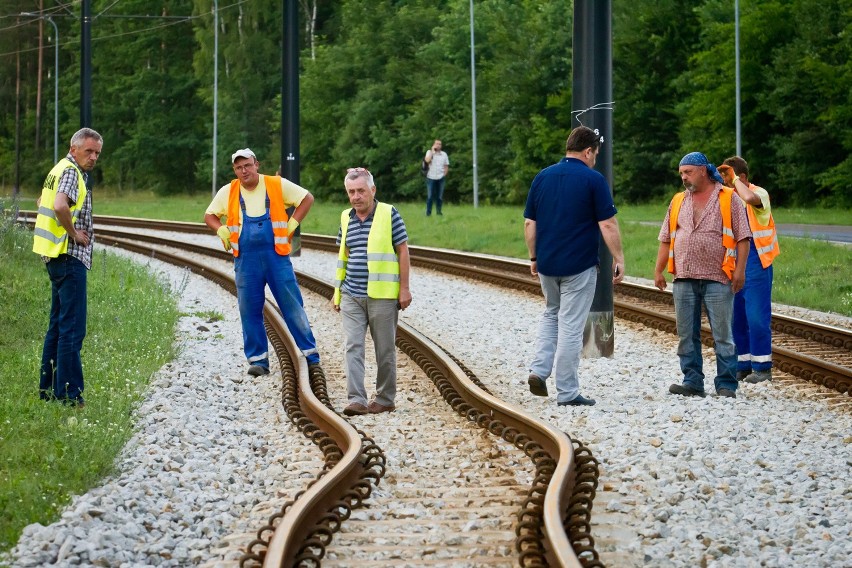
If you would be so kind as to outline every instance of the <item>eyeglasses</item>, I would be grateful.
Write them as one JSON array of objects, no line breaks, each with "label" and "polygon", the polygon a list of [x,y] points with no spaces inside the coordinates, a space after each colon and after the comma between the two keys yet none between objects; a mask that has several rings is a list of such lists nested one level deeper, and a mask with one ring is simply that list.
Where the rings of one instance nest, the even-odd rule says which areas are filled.
[{"label": "eyeglasses", "polygon": [[256,167],[258,165],[255,163],[250,163],[238,166],[234,165],[233,168],[235,172],[239,172],[248,171]]}]

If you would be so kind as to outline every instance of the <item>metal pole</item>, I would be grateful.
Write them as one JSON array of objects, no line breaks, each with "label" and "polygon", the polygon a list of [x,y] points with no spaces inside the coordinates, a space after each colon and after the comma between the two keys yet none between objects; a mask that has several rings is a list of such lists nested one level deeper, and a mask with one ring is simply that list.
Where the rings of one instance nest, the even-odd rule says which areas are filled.
[{"label": "metal pole", "polygon": [[214,26],[214,73],[213,96],[213,134],[212,157],[212,196],[215,197],[217,190],[217,138],[218,134],[217,130],[218,126],[218,0],[213,0]]},{"label": "metal pole", "polygon": [[742,156],[741,141],[741,96],[740,92],[741,88],[740,79],[740,33],[738,0],[735,0],[734,4],[735,6],[735,81],[736,85],[735,89],[736,93],[736,155]]},{"label": "metal pole", "polygon": [[[572,106],[576,110],[581,110],[612,101],[612,19],[611,0],[575,0],[574,5]],[[600,267],[593,301],[584,334],[583,354],[588,357],[600,356],[611,357],[614,353],[614,309],[612,275],[612,257],[602,238],[599,245]],[[612,189],[613,146],[612,141],[613,123],[611,109],[594,109],[582,114],[580,119],[584,125],[599,131],[603,139],[595,167],[606,179]]]},{"label": "metal pole", "polygon": [[59,136],[58,119],[58,83],[59,75],[59,39],[58,28],[56,24],[50,16],[40,16],[37,14],[29,12],[22,12],[21,15],[46,20],[52,25],[54,29],[55,67],[54,71],[55,75],[54,100],[54,163],[58,162],[58,140]]},{"label": "metal pole", "polygon": [[282,67],[282,80],[281,151],[281,175],[296,184],[300,184],[300,171],[299,140],[300,136],[299,109],[299,62],[298,39],[298,14],[296,0],[284,0]]},{"label": "metal pole", "polygon": [[81,127],[91,127],[92,123],[92,112],[91,108],[92,102],[92,73],[91,54],[92,50],[91,43],[91,0],[83,0],[82,5],[81,38]]},{"label": "metal pole", "polygon": [[51,17],[48,16],[44,18],[54,27],[55,61],[55,67],[54,71],[55,75],[54,87],[55,91],[54,95],[54,163],[58,162],[58,133],[59,129],[58,124],[58,88],[59,84],[58,80],[59,76],[59,38],[58,29]]},{"label": "metal pole", "polygon": [[476,84],[475,61],[474,22],[474,15],[473,0],[470,0],[470,45],[471,73],[471,99],[472,121],[472,162],[473,184],[473,204],[474,208],[478,208],[478,173],[477,150],[477,128],[476,105]]}]

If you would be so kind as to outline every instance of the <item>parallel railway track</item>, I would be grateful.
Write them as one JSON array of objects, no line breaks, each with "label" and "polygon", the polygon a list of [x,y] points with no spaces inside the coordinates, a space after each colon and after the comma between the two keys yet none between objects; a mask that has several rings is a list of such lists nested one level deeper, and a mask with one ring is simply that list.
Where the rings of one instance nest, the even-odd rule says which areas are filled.
[{"label": "parallel railway track", "polygon": [[[801,379],[847,395],[852,394],[852,331],[784,315],[773,313],[771,323],[773,331],[773,359],[776,369]],[[539,295],[541,291],[538,281],[530,277],[528,263],[503,258],[446,250],[411,246],[411,258],[413,265],[486,282]],[[675,322],[672,294],[668,291],[662,292],[650,286],[623,282],[614,289],[614,312],[618,317],[675,334]],[[201,223],[158,221],[153,225],[151,220],[121,217],[96,216],[94,222],[132,228],[153,228],[177,232],[209,234],[209,230]],[[338,251],[333,237],[317,235],[302,235],[302,244],[308,248],[332,252]],[[705,345],[712,346],[712,337],[706,319],[701,331]],[[26,217],[32,218],[34,212],[20,212]]]}]

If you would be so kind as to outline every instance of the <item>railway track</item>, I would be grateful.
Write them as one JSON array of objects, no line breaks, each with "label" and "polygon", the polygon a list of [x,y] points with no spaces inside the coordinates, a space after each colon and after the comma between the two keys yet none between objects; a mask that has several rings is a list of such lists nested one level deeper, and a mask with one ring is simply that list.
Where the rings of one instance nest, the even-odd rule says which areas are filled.
[{"label": "railway track", "polygon": [[[444,517],[443,524],[455,525],[460,543],[477,534],[474,544],[453,546],[455,554],[463,553],[462,560],[476,565],[565,566],[601,566],[590,531],[591,509],[597,483],[597,463],[581,442],[570,440],[565,434],[492,396],[473,374],[427,338],[401,323],[397,346],[421,368],[453,411],[462,417],[462,423],[480,427],[487,436],[504,439],[503,447],[479,452],[480,467],[487,470],[504,455],[508,461],[499,474],[482,476],[449,471],[445,479],[422,480],[417,474],[402,480],[411,499],[432,499]],[[382,450],[366,435],[335,414],[328,399],[324,371],[320,366],[307,369],[275,308],[268,301],[264,311],[268,334],[281,363],[284,384],[282,401],[292,421],[321,448],[327,463],[321,475],[258,530],[257,538],[250,544],[240,565],[251,566],[320,565],[333,536],[369,497],[384,475],[387,460]],[[206,264],[161,251],[157,239],[106,230],[98,226],[99,241],[174,264],[183,265],[233,291],[233,280]],[[440,541],[396,535],[392,558],[437,558],[439,563],[449,560],[438,553],[446,548],[444,530]],[[300,274],[300,284],[329,298],[333,289],[326,283]],[[513,473],[522,461],[531,461],[529,484],[520,484]],[[178,248],[221,257],[220,252],[182,242]],[[347,528],[344,539],[359,539],[359,530]],[[457,458],[471,461],[478,453],[468,451]],[[361,526],[375,527],[375,521],[367,516]],[[471,506],[480,511],[477,520],[469,517]],[[151,241],[147,247],[138,241]]]},{"label": "railway track", "polygon": [[[491,259],[487,258],[481,261],[474,255],[454,255],[448,252],[440,251],[435,252],[429,251],[423,256],[434,255],[439,262],[440,270],[465,276],[470,277],[470,270],[472,266],[476,266],[479,270],[477,277],[481,280],[488,281],[493,283],[529,291],[538,294],[539,290],[537,284],[529,278],[525,271],[529,268],[525,263],[515,262],[517,263],[507,262],[502,259]],[[842,341],[838,344],[838,337],[844,338],[843,330],[820,325],[807,327],[801,325],[789,332],[792,337],[799,338],[795,341],[800,341],[804,344],[809,344],[815,340],[813,338],[818,339],[820,344],[828,346],[827,351],[833,353],[832,347],[839,345],[840,358],[836,364],[843,370],[844,368],[842,364],[843,350],[845,345]],[[343,528],[338,536],[342,544],[348,542],[357,543],[361,538],[369,540],[368,531],[354,528],[353,529]],[[640,309],[635,312],[639,314],[634,321],[642,321],[639,317],[647,317],[647,312],[655,313],[664,311],[661,307],[664,303],[655,304],[651,301],[643,305],[640,300],[632,302]],[[321,248],[323,246],[330,250],[336,250],[333,244],[329,245],[330,240],[319,236],[318,241],[327,241],[323,244],[312,244],[313,236],[307,236],[303,238],[304,246]],[[334,562],[340,562],[339,566],[347,563],[333,552],[328,557],[326,561],[329,565],[335,565]],[[186,232],[201,232],[206,233],[206,229],[202,226],[198,224],[187,224]],[[426,261],[421,261],[418,253],[421,251],[415,247],[412,247],[414,251],[413,256],[413,260],[416,264]],[[848,383],[845,391],[837,388],[838,384],[831,385],[823,380],[822,384],[834,388],[840,392],[844,392],[848,395]],[[450,501],[454,499],[452,491],[448,491],[441,499],[445,501]],[[630,291],[626,296],[640,296],[647,293],[641,290],[637,292]],[[170,226],[166,226],[162,223],[158,222],[158,229],[175,230]],[[409,498],[414,499],[422,499],[422,496],[413,491]],[[105,236],[107,232],[98,227],[98,237]],[[618,305],[621,298],[617,296],[616,313],[621,316]],[[425,550],[436,549],[435,545],[427,543]],[[371,519],[367,518],[360,521],[366,525],[370,525]],[[653,326],[661,329],[665,329],[664,324],[660,323]],[[819,381],[814,379],[813,372],[810,377],[803,377],[818,383]],[[665,296],[653,289],[649,290],[654,293],[649,295],[658,295]],[[518,492],[517,486],[511,486],[511,491],[506,492]],[[350,521],[358,520],[358,516],[356,512],[354,520],[350,515]],[[484,493],[478,497],[484,499],[489,498]],[[393,559],[389,557],[388,561],[390,566]],[[132,239],[139,240],[138,236],[134,235]],[[514,277],[505,279],[506,274]],[[303,282],[303,286],[310,287],[310,286]],[[845,370],[848,374],[848,363]],[[504,281],[499,281],[502,275]],[[772,325],[778,325],[774,320]],[[780,318],[783,319],[791,319],[793,318]],[[430,266],[430,268],[435,268],[435,266]],[[506,451],[505,447],[504,449],[499,451]],[[445,485],[449,489],[451,486]],[[345,523],[345,525],[350,525],[350,523]],[[333,546],[328,550],[333,550]],[[426,264],[419,264],[423,266]]]}]

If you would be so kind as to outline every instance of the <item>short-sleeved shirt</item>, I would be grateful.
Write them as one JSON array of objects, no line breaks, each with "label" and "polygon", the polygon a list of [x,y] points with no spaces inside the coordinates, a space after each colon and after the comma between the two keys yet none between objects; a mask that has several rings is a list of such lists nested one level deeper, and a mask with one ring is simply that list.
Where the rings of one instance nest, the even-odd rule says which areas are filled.
[{"label": "short-sleeved shirt", "polygon": [[[377,202],[375,199],[373,209],[364,221],[360,220],[353,208],[350,212],[346,238],[346,244],[349,254],[344,281],[341,285],[341,290],[356,298],[368,298],[367,287],[369,275],[367,261],[367,242],[369,233],[372,225]],[[392,245],[395,247],[407,241],[408,237],[405,225],[397,209],[393,206],[391,211],[392,231]],[[340,245],[342,238],[342,228],[340,226],[336,243]]]},{"label": "short-sleeved shirt", "polygon": [[614,216],[617,212],[605,177],[578,159],[567,157],[542,171],[533,180],[527,199],[523,217],[536,222],[535,241],[538,273],[555,277],[578,274],[599,264],[600,229],[598,223]]},{"label": "short-sleeved shirt", "polygon": [[[87,233],[90,237],[89,244],[84,246],[76,243],[73,239],[68,238],[68,245],[67,254],[76,258],[84,264],[87,269],[91,269],[94,238],[92,208],[92,192],[88,187],[81,210],[77,214],[77,219],[74,223],[74,227],[78,231]],[[58,184],[58,192],[66,194],[71,204],[76,204],[78,199],[78,176],[76,168],[66,168],[61,175]],[[70,153],[65,157],[78,168],[80,168]],[[88,181],[88,172],[83,172],[84,181]],[[52,259],[43,257],[46,262]]]},{"label": "short-sleeved shirt", "polygon": [[[717,183],[712,195],[708,201],[697,224],[694,223],[693,194],[687,191],[678,214],[674,252],[675,279],[695,279],[710,280],[726,284],[731,282],[722,268],[725,252],[722,242],[722,219],[719,200],[722,185]],[[737,242],[752,237],[743,201],[734,192],[731,205],[732,227],[734,238]],[[670,243],[670,225],[671,203],[658,236],[659,242]]]},{"label": "short-sleeved shirt", "polygon": [[447,154],[443,151],[432,152],[432,157],[427,174],[427,178],[436,180],[441,179],[445,176],[444,168],[449,166],[450,162]]},{"label": "short-sleeved shirt", "polygon": [[[247,190],[240,185],[240,191],[246,206],[246,215],[253,217],[262,216],[266,210],[266,189],[264,176],[260,175],[258,185],[252,190]],[[308,193],[305,189],[285,178],[281,178],[282,193],[285,206],[298,206]],[[227,215],[230,191],[230,183],[220,188],[205,212],[220,217]],[[239,216],[242,217],[242,211]]]},{"label": "short-sleeved shirt", "polygon": [[761,206],[759,207],[751,205],[746,206],[751,207],[759,223],[764,226],[768,225],[771,214],[771,208],[769,194],[764,188],[751,184],[749,184],[749,188],[758,196],[761,201]]}]

